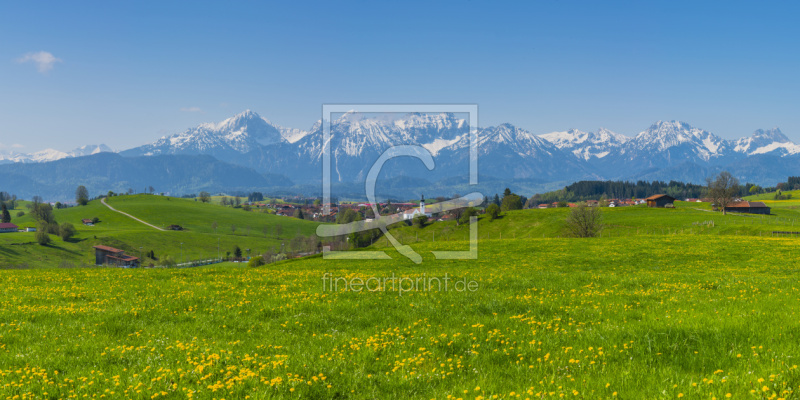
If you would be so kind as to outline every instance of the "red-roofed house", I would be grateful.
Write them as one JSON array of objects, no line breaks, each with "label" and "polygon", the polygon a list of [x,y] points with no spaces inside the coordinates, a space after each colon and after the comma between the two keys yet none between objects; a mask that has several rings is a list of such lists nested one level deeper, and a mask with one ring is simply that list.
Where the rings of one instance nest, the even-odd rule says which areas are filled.
[{"label": "red-roofed house", "polygon": [[18,227],[18,226],[12,223],[0,223],[0,233],[11,232],[17,232],[19,228]]},{"label": "red-roofed house", "polygon": [[112,265],[120,267],[139,267],[139,258],[127,255],[124,254],[124,251],[112,247],[101,245],[94,246],[96,258],[96,265]]}]

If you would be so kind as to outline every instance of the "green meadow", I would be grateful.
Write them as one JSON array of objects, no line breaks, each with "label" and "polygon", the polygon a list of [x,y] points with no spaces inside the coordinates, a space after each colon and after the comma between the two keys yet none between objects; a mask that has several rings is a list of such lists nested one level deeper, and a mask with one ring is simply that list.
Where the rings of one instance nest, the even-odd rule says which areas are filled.
[{"label": "green meadow", "polygon": [[[111,198],[110,205],[157,225],[179,223],[187,232],[159,232],[95,204],[55,212],[58,222],[97,216],[104,221],[95,227],[80,227],[77,243],[54,240],[54,249],[41,250],[34,244],[26,255],[48,253],[38,269],[0,271],[0,392],[3,398],[262,399],[294,398],[383,399],[512,399],[565,398],[657,399],[798,398],[800,341],[800,239],[765,235],[772,230],[790,230],[797,215],[793,202],[775,202],[771,217],[714,214],[700,203],[676,203],[676,209],[623,208],[602,210],[606,227],[601,238],[582,239],[562,237],[566,209],[526,210],[506,213],[498,220],[479,219],[477,260],[436,260],[431,250],[466,250],[467,227],[438,221],[423,228],[400,226],[390,231],[424,257],[421,264],[412,263],[379,240],[370,250],[385,250],[391,260],[329,260],[318,255],[250,269],[239,263],[180,269],[44,268],[65,252],[89,250],[95,236],[129,246],[144,241],[174,252],[174,238],[195,238],[198,249],[210,240],[259,241],[272,239],[209,230],[211,216],[235,225],[243,213],[255,232],[257,224],[289,223],[286,218],[176,199],[136,196]],[[9,240],[28,234],[1,234],[0,240]],[[21,245],[0,244],[0,252]]]},{"label": "green meadow", "polygon": [[[310,235],[316,230],[317,223],[263,213],[197,202],[193,200],[147,195],[114,196],[106,200],[108,204],[120,211],[128,213],[156,226],[165,227],[175,224],[183,226],[184,231],[160,231],[111,210],[96,200],[85,206],[53,210],[58,223],[70,222],[77,228],[77,235],[68,242],[54,236],[50,246],[40,246],[35,242],[35,233],[0,233],[0,268],[44,268],[62,266],[94,265],[94,253],[92,247],[99,244],[119,248],[134,256],[142,256],[152,250],[158,259],[169,257],[178,262],[214,258],[219,254],[223,256],[237,246],[254,254],[287,245],[297,235]],[[35,227],[35,222],[29,215],[13,218],[18,210],[11,210],[12,222],[21,227]],[[101,221],[94,226],[84,226],[80,220],[98,217]],[[212,226],[213,222],[217,222],[216,234]],[[27,209],[22,206],[17,208],[27,213]],[[159,260],[145,260],[156,264]]]}]

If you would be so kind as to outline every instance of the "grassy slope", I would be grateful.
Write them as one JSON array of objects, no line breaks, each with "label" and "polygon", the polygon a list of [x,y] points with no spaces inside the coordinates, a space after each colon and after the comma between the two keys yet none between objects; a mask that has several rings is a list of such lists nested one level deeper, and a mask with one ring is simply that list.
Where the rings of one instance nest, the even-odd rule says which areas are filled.
[{"label": "grassy slope", "polygon": [[[745,200],[755,201],[766,200],[774,200],[776,193],[771,191],[770,193],[766,193],[755,195],[745,197]],[[800,198],[800,190],[793,191],[783,191],[782,194],[784,195],[791,194],[794,199]]]},{"label": "grassy slope", "polygon": [[[330,261],[318,257],[254,269],[226,266],[177,270],[147,269],[138,270],[94,269],[0,272],[0,365],[2,394],[62,397],[106,392],[107,397],[148,399],[152,396],[241,399],[249,398],[493,398],[559,397],[580,398],[724,398],[729,392],[736,398],[792,397],[800,381],[796,357],[800,350],[800,287],[797,280],[797,239],[674,235],[656,241],[633,237],[582,239],[529,239],[481,240],[478,261],[435,261],[429,256],[434,244],[414,245],[426,259],[420,266],[398,257],[382,261]],[[476,292],[324,292],[322,273],[362,278],[391,276],[468,278],[479,284]],[[449,247],[458,248],[466,244],[451,242]]]},{"label": "grassy slope", "polygon": [[[89,264],[93,262],[91,246],[99,244],[116,246],[136,255],[154,250],[157,256],[169,255],[175,259],[197,259],[217,256],[217,240],[223,255],[235,245],[252,250],[252,254],[279,246],[298,233],[308,235],[314,233],[316,223],[296,219],[200,203],[193,200],[141,195],[112,197],[108,202],[118,209],[130,213],[158,226],[178,224],[188,229],[183,232],[159,232],[117,213],[112,212],[95,200],[85,207],[76,207],[54,211],[59,222],[72,222],[78,229],[78,234],[72,242],[63,242],[55,236],[52,247],[43,248],[34,243],[34,233],[0,234],[0,265],[56,266],[62,261]],[[710,212],[707,203],[676,202],[676,209],[654,209],[641,206],[602,209],[607,227],[602,235],[614,237],[637,235],[733,235],[770,236],[772,231],[800,231],[800,200],[766,201],[772,208],[772,215],[768,217],[730,214],[726,216]],[[569,209],[515,210],[494,221],[481,217],[479,224],[479,237],[484,238],[547,238],[563,236],[563,221]],[[390,231],[404,243],[467,240],[469,227],[449,222],[435,222],[422,229],[400,226]],[[103,221],[93,228],[80,225],[80,219],[98,217]],[[12,220],[20,226],[33,226],[33,220],[28,215]],[[217,236],[213,232],[211,221],[218,221]],[[387,246],[386,239],[380,239],[375,246]],[[283,232],[278,236],[275,228],[279,223]],[[713,226],[698,224],[706,221],[715,221]],[[237,225],[236,233],[232,234],[230,225]]]},{"label": "grassy slope", "polygon": [[278,236],[285,238],[292,238],[298,233],[308,236],[314,233],[318,223],[253,211],[248,212],[243,210],[203,203],[189,199],[184,199],[156,196],[139,195],[114,197],[107,199],[108,204],[121,211],[126,212],[157,226],[166,227],[173,224],[177,224],[193,232],[214,233],[212,222],[218,222],[217,233],[232,234],[231,226],[235,225],[237,234],[246,235],[248,226],[250,228],[249,236],[265,237],[264,229],[267,228],[267,236],[273,236],[275,226],[281,225],[282,234]]},{"label": "grassy slope", "polygon": [[[662,209],[639,206],[602,209],[605,225],[603,236],[657,235],[734,235],[771,236],[771,231],[800,231],[800,202],[788,201],[774,201],[769,203],[772,208],[772,215],[768,216],[744,215],[731,213],[724,216],[720,213],[710,211],[709,203],[696,203],[676,202],[676,209]],[[492,222],[483,216],[479,218],[479,238],[532,238],[557,237],[565,235],[563,224],[569,210],[568,208],[515,211],[504,213],[502,217]],[[390,231],[404,243],[409,243],[419,241],[466,240],[468,236],[468,225],[456,226],[455,222],[434,222],[422,229],[399,225]],[[714,226],[702,225],[704,221],[714,221]],[[382,246],[387,244],[384,238],[377,243]]]},{"label": "grassy slope", "polygon": [[[251,249],[253,254],[280,246],[282,242],[287,242],[299,232],[305,235],[313,233],[317,223],[257,213],[249,213],[242,210],[197,203],[191,200],[140,195],[114,197],[109,203],[115,207],[157,225],[181,224],[190,230],[182,232],[163,232],[155,230],[105,207],[98,201],[92,201],[88,206],[54,210],[58,223],[71,222],[77,229],[77,235],[68,243],[55,236],[50,246],[43,247],[35,243],[34,233],[0,233],[0,267],[23,265],[30,267],[56,267],[63,261],[74,264],[94,264],[93,245],[102,244],[118,247],[137,257],[153,249],[157,257],[169,256],[176,260],[209,258],[217,256],[219,247],[223,256],[236,245],[244,249]],[[29,214],[11,221],[22,227],[35,225]],[[99,217],[102,222],[92,227],[80,224],[81,219]],[[212,215],[219,225],[218,234],[213,234],[210,219]],[[234,235],[229,228],[233,223],[240,226]],[[281,223],[282,232],[279,236],[273,227]],[[148,210],[139,216],[136,211]],[[249,236],[246,228],[249,224],[251,228]],[[266,237],[263,230],[266,226],[268,230]]]}]

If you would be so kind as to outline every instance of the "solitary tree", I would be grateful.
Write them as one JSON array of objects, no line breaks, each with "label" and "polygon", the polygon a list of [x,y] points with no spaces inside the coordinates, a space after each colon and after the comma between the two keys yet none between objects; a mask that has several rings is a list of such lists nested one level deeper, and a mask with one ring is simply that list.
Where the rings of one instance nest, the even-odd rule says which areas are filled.
[{"label": "solitary tree", "polygon": [[293,215],[294,218],[303,219],[304,217],[304,215],[301,209],[300,208],[296,208]]},{"label": "solitary tree", "polygon": [[11,222],[11,217],[6,205],[2,203],[2,216],[0,220],[0,222],[4,223],[8,223]]},{"label": "solitary tree", "polygon": [[89,199],[89,195],[88,191],[86,187],[82,185],[81,185],[79,186],[78,186],[75,193],[76,199],[76,203],[79,205],[84,206],[88,203]]},{"label": "solitary tree", "polygon": [[237,245],[234,246],[233,253],[235,258],[241,258],[242,256],[242,252],[241,248]]},{"label": "solitary tree", "polygon": [[486,209],[486,215],[488,215],[490,219],[490,220],[494,220],[498,218],[500,214],[500,207],[492,202]]},{"label": "solitary tree", "polygon": [[252,257],[248,262],[248,267],[258,267],[265,264],[263,257],[264,256],[259,255],[258,256]]},{"label": "solitary tree", "polygon": [[427,223],[429,218],[425,215],[419,215],[415,217],[414,217],[412,221],[413,225],[419,228],[423,228]]},{"label": "solitary tree", "polygon": [[63,241],[67,241],[72,237],[74,236],[76,232],[74,227],[71,223],[65,222],[60,225],[59,230],[59,235],[62,239]]},{"label": "solitary tree", "polygon": [[569,233],[576,237],[594,237],[598,235],[602,228],[602,216],[600,207],[590,207],[582,203],[571,210],[567,217],[565,226]]},{"label": "solitary tree", "polygon": [[501,205],[501,210],[504,211],[518,210],[522,209],[523,205],[521,197],[513,193],[509,193],[504,195]]},{"label": "solitary tree", "polygon": [[464,208],[457,222],[460,224],[465,224],[470,223],[470,217],[479,215],[478,214],[478,212],[475,208],[471,207],[466,207],[468,208]]},{"label": "solitary tree", "polygon": [[199,200],[203,203],[207,203],[210,201],[211,197],[209,193],[205,191],[201,191],[199,194]]},{"label": "solitary tree", "polygon": [[48,223],[41,221],[37,223],[37,230],[35,236],[37,242],[42,246],[50,244],[51,239],[48,232]]},{"label": "solitary tree", "polygon": [[52,205],[45,203],[38,203],[32,208],[31,214],[35,220],[45,222],[49,224],[56,222],[53,214]]},{"label": "solitary tree", "polygon": [[708,190],[708,195],[712,200],[717,209],[722,211],[724,216],[726,213],[726,209],[734,200],[739,191],[739,180],[726,171],[722,171],[716,178],[707,178]]},{"label": "solitary tree", "polygon": [[215,234],[218,226],[218,225],[216,221],[213,221],[212,224],[212,228],[214,231]]},{"label": "solitary tree", "polygon": [[231,227],[232,234],[233,232],[234,234],[236,230],[236,226],[232,224]]}]

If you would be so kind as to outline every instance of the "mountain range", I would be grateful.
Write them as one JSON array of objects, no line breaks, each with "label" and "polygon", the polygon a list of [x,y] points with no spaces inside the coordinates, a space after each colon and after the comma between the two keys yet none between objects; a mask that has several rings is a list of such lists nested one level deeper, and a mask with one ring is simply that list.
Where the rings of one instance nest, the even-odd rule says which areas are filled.
[{"label": "mountain range", "polygon": [[84,145],[69,152],[65,152],[53,149],[47,149],[28,154],[14,152],[4,153],[0,153],[0,164],[17,163],[33,163],[54,161],[66,158],[80,157],[105,152],[112,152],[114,151],[103,143],[98,145]]},{"label": "mountain range", "polygon": [[[710,132],[679,121],[658,121],[632,138],[601,128],[593,132],[573,130],[536,135],[510,124],[478,128],[479,181],[493,183],[483,188],[493,192],[506,186],[530,190],[582,180],[678,180],[697,183],[722,170],[728,170],[742,180],[770,186],[799,173],[800,146],[792,142],[777,128],[755,131],[752,136],[735,140],[726,140]],[[356,192],[375,161],[390,146],[412,144],[423,146],[434,156],[436,167],[431,172],[418,160],[407,157],[391,160],[383,168],[379,180],[389,180],[382,185],[398,194],[417,193],[427,187],[448,195],[457,190],[465,190],[468,182],[470,137],[468,122],[456,114],[368,114],[351,111],[331,118],[331,179],[339,187]],[[119,152],[118,156],[148,162],[157,156],[167,175],[182,169],[168,169],[170,157],[205,156],[203,163],[210,160],[230,165],[230,172],[244,168],[266,178],[253,181],[252,187],[291,191],[295,189],[308,194],[320,193],[323,141],[322,123],[318,120],[308,131],[282,127],[248,110],[218,123],[205,123],[176,134],[163,137],[151,143]],[[83,147],[68,153],[49,150],[29,155],[0,156],[0,174],[13,165],[16,176],[25,176],[35,163],[50,163],[55,160],[71,165],[91,154],[111,152],[106,145]],[[203,186],[202,182],[188,176],[175,180],[184,192],[208,189],[225,190],[222,177],[212,185]],[[107,175],[101,164],[89,176]],[[237,181],[235,187],[246,190],[246,182]]]}]

